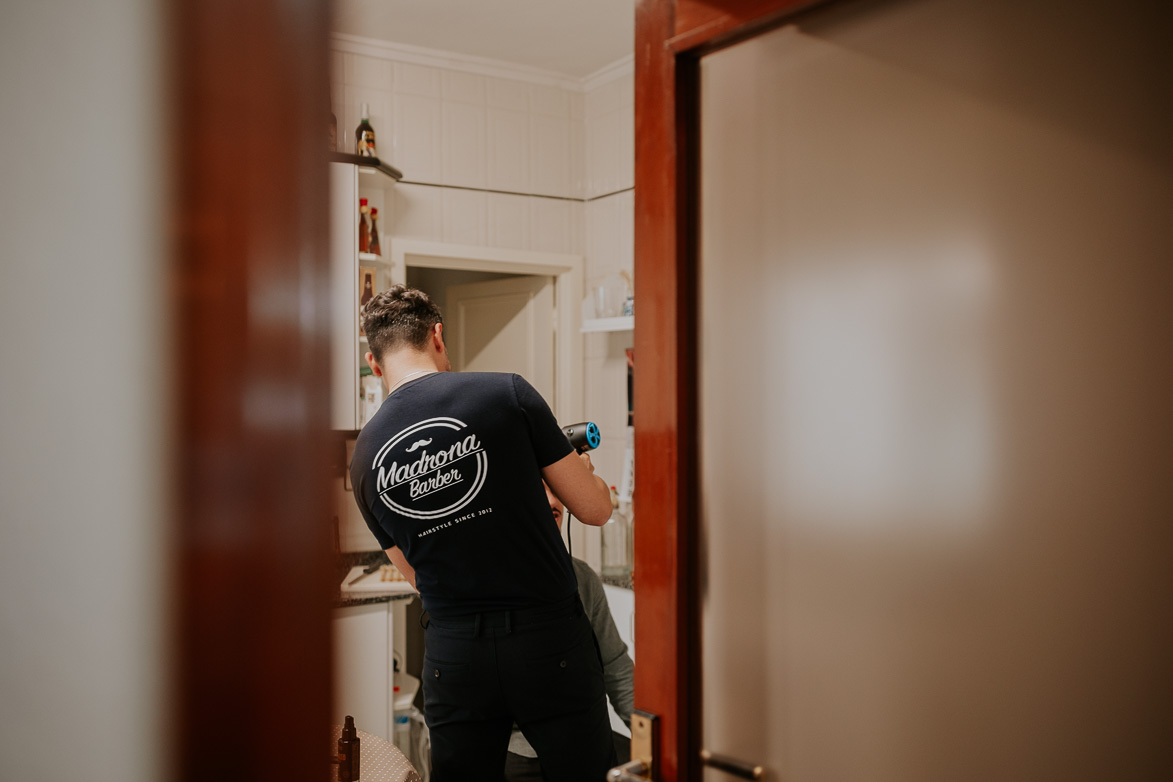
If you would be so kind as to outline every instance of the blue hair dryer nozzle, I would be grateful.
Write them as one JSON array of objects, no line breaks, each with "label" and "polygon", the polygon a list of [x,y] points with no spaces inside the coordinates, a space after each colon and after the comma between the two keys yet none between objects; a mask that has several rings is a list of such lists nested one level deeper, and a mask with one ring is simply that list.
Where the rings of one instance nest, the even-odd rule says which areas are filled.
[{"label": "blue hair dryer nozzle", "polygon": [[582,422],[563,427],[563,431],[574,449],[580,454],[597,448],[601,442],[601,433],[599,427],[594,422]]}]

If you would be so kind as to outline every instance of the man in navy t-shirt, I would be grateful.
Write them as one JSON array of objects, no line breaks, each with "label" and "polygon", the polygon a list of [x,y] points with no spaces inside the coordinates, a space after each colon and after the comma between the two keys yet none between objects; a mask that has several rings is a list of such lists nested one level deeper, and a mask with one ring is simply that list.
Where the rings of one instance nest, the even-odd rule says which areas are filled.
[{"label": "man in navy t-shirt", "polygon": [[594,474],[588,457],[576,455],[543,399],[522,377],[506,373],[450,373],[440,312],[422,291],[395,285],[366,304],[361,316],[371,349],[365,356],[390,395],[358,437],[350,468],[356,500],[369,527],[394,564],[417,589],[429,614],[423,671],[425,714],[431,735],[433,772],[436,781],[501,779],[512,724],[515,720],[540,756],[545,776],[556,780],[601,779],[615,762],[599,655],[593,632],[579,600],[573,566],[549,510],[542,479],[580,521],[599,527],[612,513],[607,484]]}]

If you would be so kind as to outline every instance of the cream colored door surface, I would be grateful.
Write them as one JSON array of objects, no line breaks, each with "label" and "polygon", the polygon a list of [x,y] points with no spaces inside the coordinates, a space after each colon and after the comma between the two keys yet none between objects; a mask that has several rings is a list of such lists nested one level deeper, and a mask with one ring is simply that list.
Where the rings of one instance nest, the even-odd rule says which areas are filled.
[{"label": "cream colored door surface", "polygon": [[[705,58],[701,65],[700,398],[704,748],[765,766],[769,779],[795,782],[1170,779],[1173,456],[1173,338],[1168,15],[1162,3],[1056,3],[1025,0],[845,2]],[[709,768],[704,779],[729,779]]]},{"label": "cream colored door surface", "polygon": [[554,400],[554,348],[553,313],[554,299],[552,278],[543,276],[520,276],[497,281],[450,286],[446,294],[445,318],[448,350],[455,371],[513,372],[525,377],[553,408]]}]

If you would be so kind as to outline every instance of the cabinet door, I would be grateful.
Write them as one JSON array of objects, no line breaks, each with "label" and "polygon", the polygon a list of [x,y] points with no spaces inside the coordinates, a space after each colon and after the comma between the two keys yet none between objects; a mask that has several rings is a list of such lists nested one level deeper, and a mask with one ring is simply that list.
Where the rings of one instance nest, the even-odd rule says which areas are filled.
[{"label": "cabinet door", "polygon": [[341,609],[334,612],[333,630],[335,649],[335,699],[333,718],[334,724],[342,724],[346,715],[352,715],[358,728],[388,740],[392,737],[389,723],[391,679],[389,624],[387,602]]},{"label": "cabinet door", "polygon": [[358,430],[358,289],[358,235],[358,174],[355,166],[347,163],[330,163],[330,228],[331,340],[332,428],[340,430]]}]

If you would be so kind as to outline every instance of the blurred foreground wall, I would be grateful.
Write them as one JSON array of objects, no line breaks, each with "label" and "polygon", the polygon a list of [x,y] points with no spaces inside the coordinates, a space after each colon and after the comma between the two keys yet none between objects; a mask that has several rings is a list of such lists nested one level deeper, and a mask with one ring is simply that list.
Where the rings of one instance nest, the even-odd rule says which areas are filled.
[{"label": "blurred foreground wall", "polygon": [[141,781],[163,778],[166,543],[167,324],[162,216],[166,202],[162,130],[163,31],[160,8],[152,0],[56,1],[0,3],[0,609],[0,780]]}]

